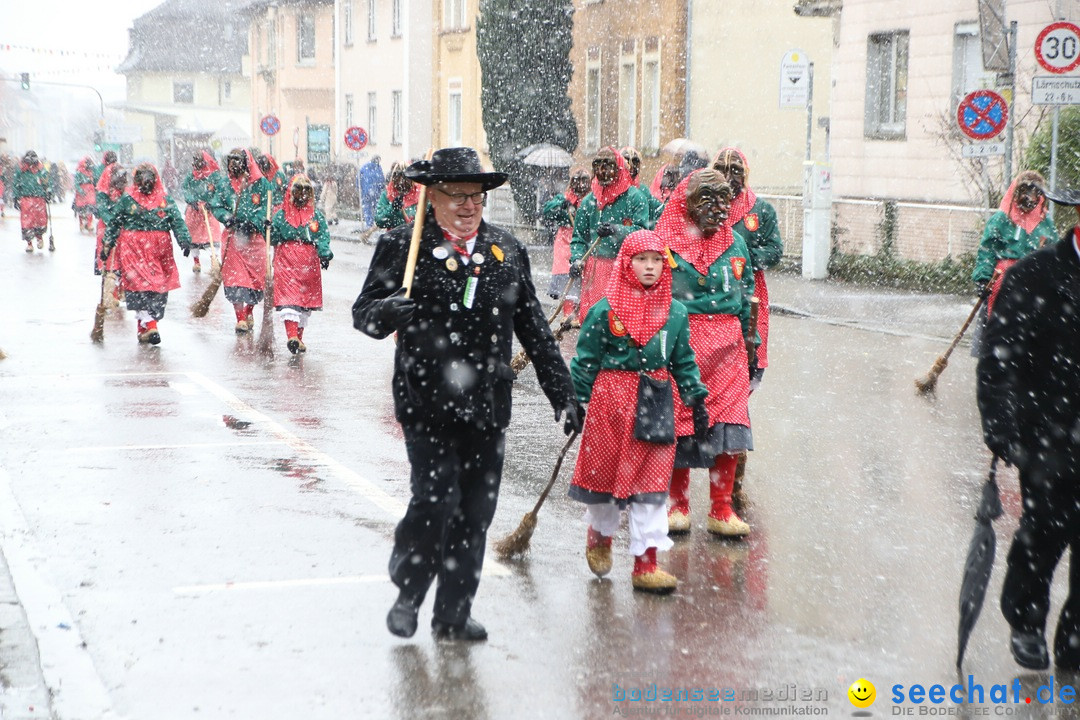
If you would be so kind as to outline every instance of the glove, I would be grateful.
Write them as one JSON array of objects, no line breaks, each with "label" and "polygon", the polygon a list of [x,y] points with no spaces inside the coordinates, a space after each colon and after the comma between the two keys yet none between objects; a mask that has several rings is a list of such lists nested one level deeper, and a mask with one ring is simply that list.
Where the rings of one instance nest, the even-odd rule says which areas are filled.
[{"label": "glove", "polygon": [[99,257],[102,262],[107,262],[111,249],[111,247],[103,247],[99,255]]},{"label": "glove", "polygon": [[598,225],[596,233],[597,233],[598,237],[607,237],[616,234],[616,229],[614,225],[606,222],[603,222]]},{"label": "glove", "polygon": [[569,435],[573,432],[580,433],[582,432],[585,416],[585,408],[575,400],[571,400],[560,409],[555,411],[555,420],[557,421],[562,417],[564,424],[564,434]]},{"label": "glove", "polygon": [[16,197],[13,201],[13,206],[14,204],[15,209],[20,209],[20,198]]},{"label": "glove", "polygon": [[185,245],[183,246],[182,247],[182,253],[184,257],[189,257],[191,249],[191,245]]},{"label": "glove", "polygon": [[322,270],[326,270],[329,268],[332,256],[329,256],[320,258],[320,263]]},{"label": "glove", "polygon": [[987,298],[992,290],[993,285],[991,281],[987,280],[988,281],[975,281],[976,291],[977,295],[981,298]]},{"label": "glove", "polygon": [[696,439],[701,440],[705,439],[710,429],[710,419],[704,398],[692,406],[694,429],[694,435]]},{"label": "glove", "polygon": [[241,221],[239,228],[240,232],[249,236],[259,233],[260,227],[253,222],[249,221]]},{"label": "glove", "polygon": [[414,300],[405,297],[405,288],[400,288],[397,292],[380,302],[378,313],[379,322],[385,326],[391,326],[400,331],[405,328],[414,316],[416,309],[416,304]]},{"label": "glove", "polygon": [[582,260],[578,260],[570,264],[569,270],[569,274],[571,278],[580,278],[583,274],[583,267],[584,265]]},{"label": "glove", "polygon": [[234,215],[229,215],[225,220],[223,224],[226,228],[235,230],[242,222],[238,217]]},{"label": "glove", "polygon": [[404,199],[400,195],[394,199],[391,203],[392,207],[396,210],[402,210]]}]

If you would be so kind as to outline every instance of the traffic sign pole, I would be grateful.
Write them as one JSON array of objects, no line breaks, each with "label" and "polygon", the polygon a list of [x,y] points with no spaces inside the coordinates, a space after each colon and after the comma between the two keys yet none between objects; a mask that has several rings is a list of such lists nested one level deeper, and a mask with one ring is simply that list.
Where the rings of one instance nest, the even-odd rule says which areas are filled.
[{"label": "traffic sign pole", "polygon": [[[1053,114],[1051,156],[1050,163],[1050,177],[1049,181],[1051,189],[1057,189],[1057,164],[1059,133],[1060,106],[1054,106]],[[1055,203],[1046,203],[1049,205],[1048,212],[1049,217],[1053,220]]]},{"label": "traffic sign pole", "polygon": [[1011,184],[1012,174],[1013,130],[1014,126],[1013,113],[1013,105],[1015,101],[1016,73],[1016,65],[1017,21],[1010,21],[1008,46],[1009,54],[1009,89],[1010,93],[1007,99],[1009,116],[1006,121],[1005,136],[1005,164],[1004,181],[1006,189]]}]

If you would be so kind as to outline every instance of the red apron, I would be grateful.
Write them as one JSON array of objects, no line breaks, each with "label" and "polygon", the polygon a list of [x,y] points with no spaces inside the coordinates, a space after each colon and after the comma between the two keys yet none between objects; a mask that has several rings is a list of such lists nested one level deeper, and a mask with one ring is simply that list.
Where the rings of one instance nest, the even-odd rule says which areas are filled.
[{"label": "red apron", "polygon": [[275,247],[273,261],[273,303],[275,307],[294,306],[309,309],[320,309],[323,303],[321,277],[321,268],[315,244],[292,241],[279,244]]},{"label": "red apron", "polygon": [[[689,314],[690,344],[695,353],[702,381],[710,391],[706,402],[711,426],[720,423],[750,425],[748,411],[749,389],[748,359],[739,318],[732,315],[715,315]],[[694,434],[692,410],[681,403],[676,385],[675,394],[676,435],[687,436]]]},{"label": "red apron", "polygon": [[19,199],[21,229],[30,229],[45,228],[47,225],[47,211],[45,199],[41,197],[30,196]]},{"label": "red apron", "polygon": [[189,204],[186,209],[184,219],[191,237],[192,247],[203,249],[210,247],[211,237],[207,232],[207,221],[208,219],[214,245],[220,247],[221,237],[221,224],[213,217],[199,208],[197,204]]},{"label": "red apron", "polygon": [[615,258],[600,258],[593,256],[586,261],[584,269],[579,318],[586,317],[588,310],[606,295],[606,291],[609,280],[615,266]]},{"label": "red apron", "polygon": [[998,260],[995,269],[996,274],[994,278],[994,283],[987,301],[987,318],[990,314],[994,303],[1000,291],[1005,272],[1018,261],[1015,259],[1003,259]]},{"label": "red apron", "polygon": [[262,234],[254,234],[250,236],[238,235],[228,229],[223,235],[223,261],[222,270],[223,284],[227,287],[241,287],[260,291],[264,291],[267,268],[266,241]]},{"label": "red apron", "polygon": [[551,272],[552,275],[566,275],[569,271],[570,257],[571,253],[570,242],[572,235],[572,226],[560,226],[557,231],[554,242],[553,255],[553,262]]},{"label": "red apron", "polygon": [[768,365],[767,349],[769,328],[769,300],[768,291],[764,270],[754,270],[755,296],[759,298],[759,306],[757,326],[757,331],[761,338],[761,344],[757,350],[757,364],[760,369],[765,369]]},{"label": "red apron", "polygon": [[124,229],[120,234],[114,256],[119,255],[119,263],[122,268],[123,286],[127,291],[165,293],[180,287],[179,277],[173,254],[171,235],[169,231],[130,230]]}]

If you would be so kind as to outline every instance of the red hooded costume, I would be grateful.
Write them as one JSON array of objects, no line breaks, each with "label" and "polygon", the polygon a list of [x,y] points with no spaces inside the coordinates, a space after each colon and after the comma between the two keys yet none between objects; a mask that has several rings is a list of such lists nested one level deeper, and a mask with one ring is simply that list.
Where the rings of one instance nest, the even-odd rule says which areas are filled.
[{"label": "red hooded costume", "polygon": [[114,210],[118,213],[110,222],[110,227],[121,224],[115,252],[123,274],[123,287],[128,292],[142,292],[165,293],[180,287],[179,277],[173,253],[171,230],[187,241],[187,233],[175,204],[166,200],[166,194],[160,175],[151,164],[142,164],[135,172],[149,168],[155,172],[155,182],[151,193],[145,194],[134,185],[128,187],[125,193],[134,203],[134,208],[122,199]]},{"label": "red hooded costume", "polygon": [[293,188],[300,181],[309,181],[305,175],[295,175],[290,181],[285,195],[282,209],[275,214],[271,239],[274,244],[273,269],[274,273],[273,294],[273,303],[276,308],[292,307],[310,310],[321,309],[323,301],[320,260],[315,242],[316,233],[325,229],[325,221],[321,213],[316,213],[314,197],[305,205],[299,208],[293,201]]}]

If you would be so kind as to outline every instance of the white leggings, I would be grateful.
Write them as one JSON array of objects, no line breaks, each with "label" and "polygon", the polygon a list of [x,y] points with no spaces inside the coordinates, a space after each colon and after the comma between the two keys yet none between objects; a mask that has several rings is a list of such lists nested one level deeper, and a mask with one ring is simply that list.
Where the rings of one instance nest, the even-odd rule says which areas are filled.
[{"label": "white leggings", "polygon": [[278,317],[283,321],[293,321],[298,323],[298,327],[305,328],[312,312],[311,310],[299,310],[295,308],[286,308],[277,309]]},{"label": "white leggings", "polygon": [[[660,551],[665,551],[671,548],[674,544],[668,536],[668,520],[666,503],[654,504],[631,502],[628,507],[630,538],[629,551],[636,556],[643,555],[647,548],[653,547]],[[586,506],[585,519],[591,527],[602,535],[608,537],[613,536],[620,524],[622,511],[616,504],[590,504]]]}]

